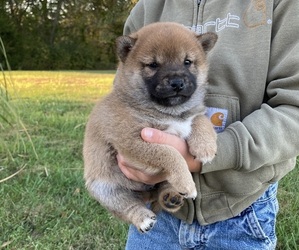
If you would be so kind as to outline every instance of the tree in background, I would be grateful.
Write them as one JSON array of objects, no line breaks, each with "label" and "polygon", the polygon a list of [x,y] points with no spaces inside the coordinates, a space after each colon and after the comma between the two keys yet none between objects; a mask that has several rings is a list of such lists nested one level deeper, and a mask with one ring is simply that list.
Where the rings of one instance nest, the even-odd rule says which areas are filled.
[{"label": "tree in background", "polygon": [[[114,49],[116,37],[122,34],[123,26],[124,22],[136,0],[92,0],[92,1],[80,0],[0,0],[0,36],[4,42],[12,69],[45,70],[70,69],[108,69],[115,68],[116,60]],[[0,57],[0,63],[5,59]]]}]

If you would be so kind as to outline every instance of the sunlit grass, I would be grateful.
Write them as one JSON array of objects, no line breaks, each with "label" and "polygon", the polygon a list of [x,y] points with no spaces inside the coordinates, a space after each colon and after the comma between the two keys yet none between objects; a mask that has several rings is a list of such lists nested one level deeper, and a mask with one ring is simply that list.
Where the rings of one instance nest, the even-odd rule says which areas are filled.
[{"label": "sunlit grass", "polygon": [[36,72],[32,71],[16,71],[12,73],[12,78],[16,85],[15,87],[17,91],[18,98],[29,99],[41,99],[45,100],[50,99],[63,100],[87,102],[96,100],[100,97],[107,94],[110,91],[114,76],[113,72],[102,73],[94,72],[58,72],[40,71]]}]

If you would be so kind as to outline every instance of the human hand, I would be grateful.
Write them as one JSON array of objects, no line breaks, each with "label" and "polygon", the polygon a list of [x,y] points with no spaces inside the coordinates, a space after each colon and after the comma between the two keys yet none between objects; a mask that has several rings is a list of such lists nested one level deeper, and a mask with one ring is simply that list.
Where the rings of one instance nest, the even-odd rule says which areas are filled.
[{"label": "human hand", "polygon": [[154,175],[150,175],[143,172],[135,168],[128,162],[126,160],[121,154],[118,154],[117,157],[118,165],[121,170],[126,177],[131,180],[138,182],[143,183],[147,185],[154,185],[158,183],[162,182],[166,180],[166,178],[165,174],[161,172],[161,173]]},{"label": "human hand", "polygon": [[165,144],[173,147],[174,148],[182,155],[186,162],[189,168],[190,173],[191,172],[200,172],[201,170],[201,162],[197,160],[195,160],[194,156],[190,154],[188,146],[185,140],[177,136],[164,132],[163,131],[151,128],[144,128],[141,132],[141,136],[143,140],[147,142],[161,144]]},{"label": "human hand", "polygon": [[[150,128],[144,128],[141,132],[141,136],[144,141],[152,143],[165,144],[174,147],[184,158],[189,168],[189,172],[201,172],[201,162],[195,160],[193,156],[189,153],[188,146],[185,140],[178,137],[156,129]],[[154,185],[160,182],[165,181],[165,175],[161,173],[157,175],[150,175],[146,174],[130,165],[122,155],[118,154],[117,156],[118,164],[121,170],[127,178],[132,180],[150,185]]]}]

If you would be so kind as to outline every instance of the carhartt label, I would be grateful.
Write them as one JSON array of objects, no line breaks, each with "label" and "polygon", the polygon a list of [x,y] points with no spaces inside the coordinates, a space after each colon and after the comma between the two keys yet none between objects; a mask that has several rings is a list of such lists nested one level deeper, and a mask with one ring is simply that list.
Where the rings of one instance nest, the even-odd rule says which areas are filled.
[{"label": "carhartt label", "polygon": [[226,17],[222,19],[220,18],[215,19],[217,20],[212,20],[207,22],[202,25],[198,25],[190,27],[187,28],[189,28],[193,31],[197,33],[197,34],[201,34],[205,33],[210,29],[212,29],[208,31],[213,31],[218,32],[227,28],[233,28],[237,29],[241,26],[239,24],[241,19],[240,17],[236,15],[232,15],[231,13],[228,13]]},{"label": "carhartt label", "polygon": [[225,128],[226,123],[228,114],[228,110],[219,108],[212,107],[208,107],[207,110],[206,115],[211,121],[214,126],[216,132],[218,133],[222,132]]}]

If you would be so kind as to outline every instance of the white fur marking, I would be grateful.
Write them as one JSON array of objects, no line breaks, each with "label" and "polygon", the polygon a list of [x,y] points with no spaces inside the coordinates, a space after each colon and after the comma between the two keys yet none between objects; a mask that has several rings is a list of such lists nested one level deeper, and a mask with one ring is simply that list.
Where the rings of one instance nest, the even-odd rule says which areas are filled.
[{"label": "white fur marking", "polygon": [[143,232],[147,232],[148,231],[153,227],[156,222],[156,220],[151,218],[145,218],[141,224],[140,226],[140,230]]},{"label": "white fur marking", "polygon": [[184,121],[176,121],[174,120],[170,122],[167,122],[168,127],[169,126],[165,131],[171,134],[177,135],[185,139],[190,135],[192,127],[191,127],[194,116],[191,117]]},{"label": "white fur marking", "polygon": [[190,196],[190,197],[187,198],[192,198],[194,200],[197,196],[197,191],[195,190]]}]

